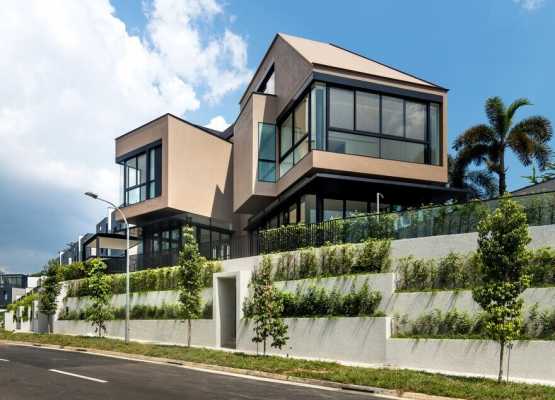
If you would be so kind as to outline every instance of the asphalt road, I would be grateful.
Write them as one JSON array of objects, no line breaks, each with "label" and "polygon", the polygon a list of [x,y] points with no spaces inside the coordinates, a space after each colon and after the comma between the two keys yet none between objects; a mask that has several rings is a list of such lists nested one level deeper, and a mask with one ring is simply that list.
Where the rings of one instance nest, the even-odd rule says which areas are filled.
[{"label": "asphalt road", "polygon": [[326,399],[349,400],[365,400],[378,399],[372,395],[333,390],[328,390],[276,382],[225,375],[173,366],[133,361],[90,354],[23,346],[0,344],[0,400],[74,400],[87,399],[148,400],[177,399],[183,400],[230,399],[292,399],[315,400]]}]

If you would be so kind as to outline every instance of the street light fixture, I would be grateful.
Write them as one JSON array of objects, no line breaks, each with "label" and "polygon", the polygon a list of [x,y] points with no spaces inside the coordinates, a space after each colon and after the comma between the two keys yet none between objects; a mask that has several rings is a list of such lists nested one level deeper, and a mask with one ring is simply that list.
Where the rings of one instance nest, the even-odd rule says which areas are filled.
[{"label": "street light fixture", "polygon": [[125,333],[125,343],[129,343],[129,330],[130,308],[130,279],[129,256],[129,244],[130,240],[129,229],[129,225],[126,217],[122,210],[117,206],[113,203],[100,197],[96,193],[90,192],[86,192],[85,195],[93,199],[101,201],[108,204],[120,213],[125,223],[126,227],[126,304]]},{"label": "street light fixture", "polygon": [[383,199],[384,197],[381,193],[377,192],[376,194],[376,198],[377,210],[376,209],[377,215],[379,215],[380,211],[380,199]]}]

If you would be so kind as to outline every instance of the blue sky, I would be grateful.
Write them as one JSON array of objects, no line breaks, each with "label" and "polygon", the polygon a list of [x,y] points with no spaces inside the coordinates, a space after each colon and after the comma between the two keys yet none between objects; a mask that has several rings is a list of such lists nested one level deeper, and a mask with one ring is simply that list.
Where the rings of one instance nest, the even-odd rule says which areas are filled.
[{"label": "blue sky", "polygon": [[[172,112],[205,126],[215,119],[231,123],[237,115],[239,97],[277,31],[339,45],[449,88],[448,124],[450,142],[466,128],[485,121],[484,102],[487,97],[497,95],[509,102],[519,97],[527,97],[535,104],[516,115],[520,118],[537,113],[555,121],[555,112],[551,95],[555,87],[552,76],[555,66],[555,0],[379,1],[306,1],[160,0],[137,1],[117,0],[87,0],[56,3],[33,0],[25,3],[14,1],[5,3],[2,10],[14,18],[0,22],[0,50],[11,63],[0,63],[0,79],[4,83],[0,104],[0,268],[11,271],[36,272],[52,256],[81,233],[93,230],[96,222],[107,212],[102,206],[81,196],[85,190],[95,190],[117,201],[118,173],[113,157],[113,138],[163,113]],[[509,189],[520,187],[529,171],[509,156]]]}]

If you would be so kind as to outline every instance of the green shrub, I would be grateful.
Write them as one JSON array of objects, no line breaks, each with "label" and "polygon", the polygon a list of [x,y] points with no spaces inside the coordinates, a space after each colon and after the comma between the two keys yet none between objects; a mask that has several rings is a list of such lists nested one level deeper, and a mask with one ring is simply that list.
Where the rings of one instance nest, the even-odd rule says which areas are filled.
[{"label": "green shrub", "polygon": [[[179,290],[178,269],[174,267],[165,267],[163,268],[152,269],[130,273],[130,292],[136,292],[175,290]],[[67,297],[83,297],[89,295],[88,279],[81,279],[66,282],[68,288]],[[202,280],[205,287],[212,287],[212,274],[222,271],[221,261],[211,261],[206,262],[202,274]],[[106,278],[110,285],[111,290],[111,294],[123,294],[126,290],[126,274],[115,274],[113,275],[107,275]]]},{"label": "green shrub", "polygon": [[531,254],[526,272],[531,278],[531,285],[536,287],[541,286],[555,285],[555,250],[550,247],[544,247],[532,251]]},{"label": "green shrub", "polygon": [[367,272],[374,273],[378,273],[389,272],[391,265],[391,260],[390,256],[391,248],[391,240],[368,239],[364,243],[353,266],[352,272],[357,273],[363,273]]},{"label": "green shrub", "polygon": [[436,261],[432,259],[428,260],[422,259],[417,259],[411,256],[399,259],[397,268],[399,276],[398,288],[402,290],[427,290],[433,288],[433,284],[437,278],[437,265]]},{"label": "green shrub", "polygon": [[275,272],[273,278],[274,281],[278,281],[291,280],[298,279],[297,263],[296,258],[294,253],[284,253],[279,256]]},{"label": "green shrub", "polygon": [[318,276],[318,266],[315,251],[312,247],[301,251],[299,255],[299,279],[312,278]]},{"label": "green shrub", "polygon": [[[283,306],[283,317],[321,317],[344,316],[348,317],[367,316],[373,316],[377,315],[376,311],[382,297],[379,292],[370,290],[369,285],[365,283],[358,290],[353,286],[348,294],[341,294],[335,289],[331,291],[313,286],[309,287],[302,292],[299,288],[296,293],[284,292],[279,293]],[[252,299],[248,298],[243,305],[243,311],[245,318],[252,318]]]}]

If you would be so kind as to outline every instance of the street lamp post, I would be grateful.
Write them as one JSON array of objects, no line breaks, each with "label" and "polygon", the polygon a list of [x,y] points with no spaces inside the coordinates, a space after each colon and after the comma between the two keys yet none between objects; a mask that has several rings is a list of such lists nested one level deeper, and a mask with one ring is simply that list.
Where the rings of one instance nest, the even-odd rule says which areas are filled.
[{"label": "street lamp post", "polygon": [[85,195],[92,198],[103,202],[108,204],[120,213],[125,223],[126,227],[126,304],[125,333],[125,343],[129,343],[129,330],[130,308],[130,277],[129,254],[129,241],[130,243],[129,225],[126,217],[122,210],[117,206],[113,203],[100,197],[96,194],[91,192],[86,192]]},{"label": "street lamp post", "polygon": [[379,216],[380,210],[380,199],[383,199],[384,197],[381,193],[377,192],[376,195],[376,199],[377,209],[376,211]]}]

